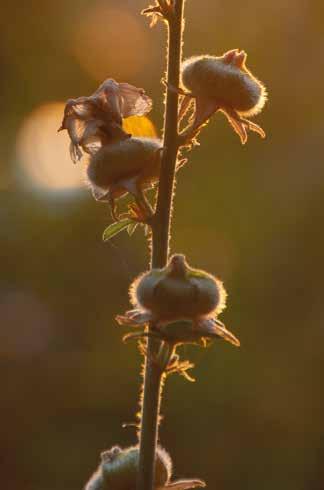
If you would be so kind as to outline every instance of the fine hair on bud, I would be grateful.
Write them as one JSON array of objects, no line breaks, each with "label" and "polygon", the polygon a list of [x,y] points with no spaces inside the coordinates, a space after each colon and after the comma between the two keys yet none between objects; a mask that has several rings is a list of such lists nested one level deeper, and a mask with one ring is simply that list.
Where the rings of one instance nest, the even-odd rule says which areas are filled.
[{"label": "fine hair on bud", "polygon": [[[157,336],[173,345],[184,343],[196,343],[200,340],[204,343],[207,338],[220,337],[236,346],[240,345],[239,340],[218,320],[218,316],[225,307],[227,294],[221,281],[212,275],[202,270],[192,268],[187,263],[184,255],[175,254],[170,259],[166,267],[159,269],[153,269],[139,276],[130,286],[130,300],[135,308],[126,312],[125,315],[117,315],[116,319],[119,324],[132,326],[147,325],[150,321]],[[171,329],[167,329],[169,324]],[[177,329],[172,332],[173,328]]]},{"label": "fine hair on bud", "polygon": [[220,107],[227,107],[232,108],[242,115],[247,116],[255,115],[261,111],[265,103],[267,94],[264,85],[247,69],[245,64],[246,58],[246,53],[242,51],[232,50],[219,57],[206,55],[202,56],[197,56],[187,59],[182,66],[182,82],[184,86],[197,96],[209,97],[214,99],[218,102]]},{"label": "fine hair on bud", "polygon": [[[111,449],[101,454],[101,462],[97,470],[92,476],[85,487],[85,490],[135,490],[139,459],[139,451],[138,446],[133,446],[122,450],[118,445]],[[168,453],[162,447],[157,447],[155,467],[155,488],[160,488],[166,486],[170,480],[172,472],[172,462]]]},{"label": "fine hair on bud", "polygon": [[162,145],[160,140],[155,138],[137,137],[132,137],[102,147],[91,157],[86,171],[88,180],[90,185],[96,193],[105,192],[111,190],[115,197],[119,197],[125,194],[129,191],[132,192],[132,187],[137,186],[144,188],[149,187],[158,180],[160,171],[160,156]]},{"label": "fine hair on bud", "polygon": [[134,306],[141,307],[152,312],[154,316],[163,320],[185,318],[192,318],[219,314],[225,308],[226,300],[226,292],[221,281],[210,274],[204,271],[192,268],[188,265],[184,256],[177,253],[171,257],[167,266],[162,269],[154,269],[143,274],[136,279],[132,284],[130,288],[130,295],[131,301]]}]

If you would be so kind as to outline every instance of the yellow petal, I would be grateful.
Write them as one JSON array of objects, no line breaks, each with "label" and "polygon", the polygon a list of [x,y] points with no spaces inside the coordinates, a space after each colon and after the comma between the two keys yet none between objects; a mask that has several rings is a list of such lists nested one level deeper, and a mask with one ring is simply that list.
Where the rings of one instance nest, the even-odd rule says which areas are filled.
[{"label": "yellow petal", "polygon": [[158,137],[154,126],[152,122],[148,117],[144,116],[131,116],[123,120],[123,128],[125,132],[129,133],[134,136],[147,137]]}]

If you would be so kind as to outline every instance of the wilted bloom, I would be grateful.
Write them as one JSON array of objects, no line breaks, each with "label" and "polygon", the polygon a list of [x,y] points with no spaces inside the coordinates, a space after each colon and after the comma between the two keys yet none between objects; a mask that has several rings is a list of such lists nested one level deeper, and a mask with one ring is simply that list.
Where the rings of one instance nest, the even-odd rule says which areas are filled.
[{"label": "wilted bloom", "polygon": [[186,111],[192,99],[195,99],[195,111],[192,130],[198,130],[218,110],[222,111],[240,137],[243,145],[247,140],[247,129],[257,132],[261,137],[265,137],[265,133],[261,127],[245,118],[257,115],[262,109],[265,103],[267,94],[264,86],[247,68],[245,63],[247,56],[245,52],[234,49],[219,57],[211,56],[198,56],[187,59],[182,66],[182,82],[185,88],[191,91],[183,97],[180,113],[181,118]]},{"label": "wilted bloom", "polygon": [[[192,322],[192,328],[196,330],[202,338],[219,336],[237,346],[239,342],[233,334],[227,330],[223,324],[216,319],[225,307],[226,297],[226,292],[221,281],[205,271],[194,269],[188,265],[183,255],[176,254],[172,256],[167,266],[162,269],[153,269],[139,276],[130,287],[130,299],[135,308],[129,311],[123,316],[118,316],[117,321],[122,324],[131,325],[142,325],[151,322],[158,330],[174,322],[185,321]],[[184,330],[185,334],[194,335],[190,330],[190,326],[185,326]]]},{"label": "wilted bloom", "polygon": [[70,151],[73,162],[75,162],[82,157],[82,150],[87,153],[92,154],[101,146],[110,142],[123,139],[130,137],[122,128],[122,119],[130,116],[137,115],[141,116],[149,112],[152,106],[152,101],[145,93],[143,89],[137,88],[127,83],[118,83],[112,79],[106,79],[90,97],[80,97],[76,99],[69,99],[66,104],[62,124],[59,130],[67,129],[71,140]]},{"label": "wilted bloom", "polygon": [[160,140],[153,138],[133,137],[128,139],[119,141],[102,147],[91,157],[87,170],[87,176],[94,196],[97,200],[106,201],[111,205],[113,217],[117,219],[115,212],[116,211],[115,200],[129,193],[133,195],[139,207],[145,214],[150,213],[149,206],[143,191],[156,183],[159,177],[160,169],[162,144]]},{"label": "wilted bloom", "polygon": [[[101,454],[101,463],[86,485],[84,490],[134,490],[136,486],[136,481],[139,459],[139,450],[137,446],[121,449],[118,445]],[[197,487],[204,487],[205,483],[201,480],[197,479],[187,479],[171,481],[172,469],[172,462],[168,453],[160,447],[157,447],[156,454],[154,490],[161,490],[171,489],[178,490],[185,490]]]}]

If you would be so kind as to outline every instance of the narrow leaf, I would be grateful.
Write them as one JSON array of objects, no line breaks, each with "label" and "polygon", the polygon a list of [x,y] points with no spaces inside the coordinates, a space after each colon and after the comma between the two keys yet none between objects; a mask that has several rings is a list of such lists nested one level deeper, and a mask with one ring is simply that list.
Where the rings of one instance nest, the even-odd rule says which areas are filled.
[{"label": "narrow leaf", "polygon": [[127,231],[130,237],[133,234],[138,224],[139,223],[133,222],[132,223],[128,225],[127,230]]},{"label": "narrow leaf", "polygon": [[127,218],[113,223],[106,228],[103,233],[103,240],[106,241],[110,240],[111,238],[119,233],[133,223],[134,222],[130,219]]}]

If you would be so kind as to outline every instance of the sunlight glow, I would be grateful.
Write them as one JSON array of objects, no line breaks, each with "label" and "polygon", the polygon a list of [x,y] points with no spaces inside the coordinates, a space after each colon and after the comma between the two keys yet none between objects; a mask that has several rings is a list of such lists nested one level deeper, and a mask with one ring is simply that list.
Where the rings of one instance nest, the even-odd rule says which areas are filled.
[{"label": "sunlight glow", "polygon": [[69,153],[69,145],[70,141],[67,132],[56,133],[61,123],[65,104],[61,102],[43,104],[26,117],[19,131],[17,139],[17,154],[20,167],[30,182],[26,181],[29,185],[46,190],[73,190],[84,186],[84,180],[81,165],[73,165]]},{"label": "sunlight glow", "polygon": [[126,10],[118,9],[112,9],[103,2],[91,7],[81,16],[76,18],[72,33],[71,48],[73,53],[83,68],[93,77],[100,82],[107,78],[113,77],[118,81],[129,81],[129,77],[143,70],[150,62],[152,55],[148,35],[145,29],[145,24],[140,22],[140,16],[136,17]]}]

